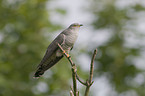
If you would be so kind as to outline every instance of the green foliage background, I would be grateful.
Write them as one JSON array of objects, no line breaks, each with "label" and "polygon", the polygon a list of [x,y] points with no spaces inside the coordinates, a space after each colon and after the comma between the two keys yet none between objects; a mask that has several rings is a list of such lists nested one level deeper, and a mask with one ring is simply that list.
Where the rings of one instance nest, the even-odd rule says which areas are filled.
[{"label": "green foliage background", "polygon": [[[145,75],[144,68],[140,68],[135,65],[139,63],[139,62],[135,63],[136,59],[141,57],[144,52],[145,47],[142,43],[145,37],[145,32],[141,32],[141,31],[137,29],[137,22],[140,17],[137,17],[137,14],[140,14],[141,12],[145,13],[145,6],[138,2],[131,4],[125,7],[126,6],[122,7],[117,6],[117,2],[122,1],[120,0],[101,0],[103,1],[97,0],[92,0],[91,5],[90,11],[94,16],[95,17],[93,22],[92,23],[93,28],[94,26],[94,30],[98,30],[97,32],[99,32],[99,30],[109,30],[108,32],[110,32],[111,36],[105,43],[98,47],[96,43],[96,48],[97,46],[99,50],[97,61],[96,75],[99,77],[104,75],[107,78],[111,85],[113,90],[117,91],[116,95],[127,96],[133,95],[136,96],[144,96],[145,94],[145,83],[144,78],[145,80]],[[129,38],[134,38],[135,41],[141,41],[137,43],[133,42],[127,42],[127,39],[131,39]],[[136,79],[138,78],[138,80],[143,80],[143,82],[138,81],[134,80]],[[113,94],[109,94],[109,96],[114,96]],[[131,44],[129,43],[133,43],[133,45]],[[139,78],[140,75],[141,78]]]},{"label": "green foliage background", "polygon": [[[62,25],[57,24],[53,24],[50,19],[50,12],[56,12],[65,16],[66,11],[62,9],[51,10],[47,8],[50,1],[48,0],[16,0],[12,2],[8,0],[1,0],[0,3],[0,96],[47,96],[51,95],[60,96],[69,95],[71,74],[70,67],[66,59],[64,59],[58,64],[50,70],[46,72],[42,78],[36,80],[32,78],[34,72],[36,68],[44,54],[47,47],[51,40],[50,32],[54,32],[62,29]],[[125,39],[127,34],[134,34],[137,39],[143,40],[145,37],[145,35],[137,30],[133,27],[127,27],[128,23],[132,26],[137,25],[133,22],[138,19],[132,15],[145,11],[145,7],[137,3],[132,6],[120,9],[115,6],[115,0],[108,0],[107,2],[104,0],[91,0],[90,2],[89,0],[90,6],[88,9],[90,13],[94,16],[94,20],[91,24],[95,30],[110,30],[111,37],[108,41],[98,47],[97,44],[98,43],[89,45],[95,49],[97,46],[98,50],[98,53],[96,61],[97,65],[95,69],[94,76],[98,78],[101,76],[106,76],[112,87],[116,91],[118,96],[123,93],[123,96],[130,96],[128,92],[133,92],[137,94],[136,96],[145,96],[145,82],[137,83],[134,79],[137,75],[142,75],[145,80],[145,73],[143,69],[140,69],[135,66],[133,60],[139,57],[144,50],[145,46],[138,44],[134,47],[124,46],[127,44]],[[92,52],[87,52],[87,48],[83,48],[81,52],[83,53],[87,53],[91,58]],[[86,78],[88,72],[81,73],[81,68],[78,68],[81,75],[83,75],[83,78]],[[113,96],[112,94],[108,96]]]},{"label": "green foliage background", "polygon": [[[59,79],[57,79],[63,69],[63,67],[59,66],[59,69],[55,67],[55,73],[51,74],[52,76],[53,77],[49,79],[41,78],[39,80],[35,80],[32,78],[37,66],[41,60],[49,43],[50,38],[49,33],[57,30],[61,28],[61,26],[56,24],[54,25],[49,21],[50,16],[49,12],[51,12],[50,10],[46,8],[46,5],[50,2],[46,0],[17,0],[13,2],[9,2],[8,0],[1,0],[0,3],[0,35],[2,36],[2,40],[0,44],[0,96],[33,96],[37,95],[39,96],[58,93],[61,94],[60,90],[68,88],[69,87],[65,87],[68,86],[66,81],[61,80],[63,77],[63,79],[67,78],[70,76],[67,77],[67,72],[64,72],[65,76],[59,77]],[[42,92],[42,94],[38,94],[39,92],[37,85],[41,84],[46,85],[46,81],[49,86],[49,91],[47,90],[49,92]]]}]

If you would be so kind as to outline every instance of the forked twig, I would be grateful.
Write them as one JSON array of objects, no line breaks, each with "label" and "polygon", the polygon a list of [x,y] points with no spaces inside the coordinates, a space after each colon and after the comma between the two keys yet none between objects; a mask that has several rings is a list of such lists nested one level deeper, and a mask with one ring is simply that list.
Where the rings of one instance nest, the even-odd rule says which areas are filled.
[{"label": "forked twig", "polygon": [[[76,71],[76,77],[78,81],[82,84],[86,86],[87,85],[86,82],[82,81],[78,75]],[[68,59],[67,55],[68,57],[67,53],[64,53],[64,54],[69,61],[72,67],[73,67],[73,63],[74,65],[73,60],[72,62],[70,55]],[[64,52],[64,51],[60,44],[58,44],[58,45],[62,52]]]},{"label": "forked twig", "polygon": [[95,57],[97,53],[97,49],[95,49],[91,60],[90,73],[89,80],[86,81],[87,85],[86,87],[85,96],[88,96],[89,92],[89,90],[94,81],[92,81],[93,76],[94,64]]},{"label": "forked twig", "polygon": [[91,60],[90,73],[89,79],[85,82],[83,82],[77,74],[77,69],[75,63],[73,63],[73,60],[72,62],[70,55],[69,57],[67,53],[65,53],[65,52],[61,46],[59,43],[58,45],[60,49],[63,53],[70,63],[72,67],[72,71],[73,85],[73,90],[72,88],[70,92],[71,96],[78,96],[79,94],[79,92],[77,90],[77,83],[76,79],[82,84],[86,86],[85,95],[86,96],[88,96],[90,87],[93,83],[92,79],[93,77],[94,63],[95,57],[97,53],[97,49],[95,49]]},{"label": "forked twig", "polygon": [[[59,47],[64,54],[65,56],[69,61],[72,67],[72,72],[73,84],[73,88],[72,92],[73,90],[73,95],[76,96],[78,96],[77,86],[76,73],[77,70],[75,65],[71,59],[70,55],[69,58],[67,53],[65,53],[65,52],[61,46],[62,45],[58,44]],[[71,94],[72,96],[72,93]]]}]

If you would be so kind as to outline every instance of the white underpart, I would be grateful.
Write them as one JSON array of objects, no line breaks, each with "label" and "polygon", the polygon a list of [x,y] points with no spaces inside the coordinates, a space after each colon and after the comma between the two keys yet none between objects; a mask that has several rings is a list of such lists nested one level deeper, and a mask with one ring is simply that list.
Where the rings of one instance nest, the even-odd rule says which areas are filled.
[{"label": "white underpart", "polygon": [[[76,27],[72,29],[69,34],[65,35],[64,36],[64,40],[62,46],[62,48],[67,52],[65,53],[69,53],[69,52],[73,46],[77,39],[78,35],[79,27]],[[62,56],[62,53],[59,49],[56,53],[56,56]]]},{"label": "white underpart", "polygon": [[65,43],[63,47],[65,50],[69,52],[70,50],[73,46],[77,39],[78,35],[79,27],[75,27],[77,28],[72,29],[70,33],[70,35],[69,33],[66,37],[65,35]]}]

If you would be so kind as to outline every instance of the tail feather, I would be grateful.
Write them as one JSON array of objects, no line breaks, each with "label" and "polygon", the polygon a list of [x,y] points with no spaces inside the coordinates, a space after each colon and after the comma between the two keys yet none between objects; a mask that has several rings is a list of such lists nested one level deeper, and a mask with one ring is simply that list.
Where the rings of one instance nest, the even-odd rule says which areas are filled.
[{"label": "tail feather", "polygon": [[38,78],[44,74],[44,71],[43,71],[39,69],[35,72],[34,77],[34,78]]},{"label": "tail feather", "polygon": [[49,63],[47,62],[49,64],[44,64],[46,63],[45,61],[42,65],[41,63],[41,67],[40,65],[34,75],[34,78],[38,78],[44,74],[44,72],[50,68],[58,62],[63,56],[60,57],[56,57],[53,61],[52,59]]}]

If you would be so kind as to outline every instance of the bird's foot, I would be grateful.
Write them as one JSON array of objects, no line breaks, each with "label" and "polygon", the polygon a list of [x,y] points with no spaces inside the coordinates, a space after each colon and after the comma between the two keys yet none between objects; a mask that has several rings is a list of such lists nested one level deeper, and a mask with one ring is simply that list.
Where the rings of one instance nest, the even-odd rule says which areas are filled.
[{"label": "bird's foot", "polygon": [[63,54],[66,54],[66,57],[68,58],[72,57],[68,54],[67,54],[65,50],[63,50]]},{"label": "bird's foot", "polygon": [[63,52],[64,55],[66,53],[64,49]]},{"label": "bird's foot", "polygon": [[68,59],[69,57],[70,59],[70,55],[68,54],[66,54]]}]

